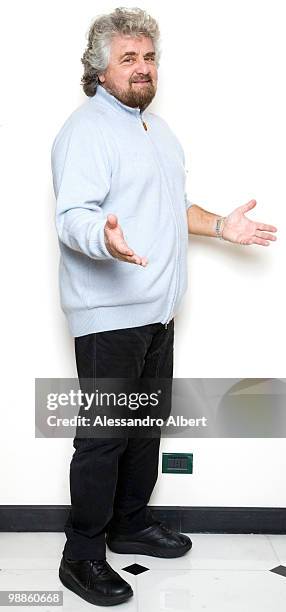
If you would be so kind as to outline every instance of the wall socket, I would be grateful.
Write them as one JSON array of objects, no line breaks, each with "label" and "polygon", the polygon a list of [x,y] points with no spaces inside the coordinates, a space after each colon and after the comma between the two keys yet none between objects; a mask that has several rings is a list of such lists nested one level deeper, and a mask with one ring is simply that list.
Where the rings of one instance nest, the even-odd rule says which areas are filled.
[{"label": "wall socket", "polygon": [[193,453],[183,453],[177,452],[179,453],[162,453],[162,473],[193,474]]}]

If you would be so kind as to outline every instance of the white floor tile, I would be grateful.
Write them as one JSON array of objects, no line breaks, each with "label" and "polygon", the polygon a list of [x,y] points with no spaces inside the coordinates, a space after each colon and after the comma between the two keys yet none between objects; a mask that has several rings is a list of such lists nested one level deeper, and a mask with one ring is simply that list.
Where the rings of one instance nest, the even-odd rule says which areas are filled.
[{"label": "white floor tile", "polygon": [[65,533],[43,532],[37,533],[2,532],[0,535],[0,568],[9,569],[54,569],[58,568],[59,563],[66,538]]},{"label": "white floor tile", "polygon": [[276,553],[281,564],[286,565],[286,535],[268,535],[267,537],[270,542],[272,545]]},{"label": "white floor tile", "polygon": [[180,569],[235,569],[239,570],[254,569],[270,569],[278,565],[278,558],[266,536],[262,535],[216,534],[188,534],[193,543],[193,548],[183,556],[177,559],[163,559],[141,555],[136,555],[136,562],[143,565],[157,569],[169,569],[173,568]]},{"label": "white floor tile", "polygon": [[176,570],[154,570],[140,575],[137,579],[138,612],[142,612],[159,610],[169,612],[199,612],[203,610],[209,612],[285,612],[286,588],[286,579],[266,571],[245,571],[238,572],[234,571],[212,570],[207,571],[197,570],[190,571]]}]

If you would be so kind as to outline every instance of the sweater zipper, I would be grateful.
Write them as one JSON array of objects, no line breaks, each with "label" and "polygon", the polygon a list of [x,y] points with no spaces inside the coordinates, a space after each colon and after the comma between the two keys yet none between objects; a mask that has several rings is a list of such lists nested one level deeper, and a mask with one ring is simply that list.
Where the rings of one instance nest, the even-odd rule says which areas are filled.
[{"label": "sweater zipper", "polygon": [[[180,238],[178,225],[176,219],[176,217],[171,197],[169,191],[168,186],[166,180],[166,188],[169,195],[169,199],[171,203],[171,207],[173,214],[174,219],[177,232],[177,253],[176,270],[177,268],[176,283],[171,308],[168,315],[167,320],[164,324],[164,328],[167,329],[170,321],[169,317],[172,312],[175,301],[176,300],[178,284],[179,272],[178,264],[179,260],[178,254],[179,246],[179,238]],[[148,127],[143,119],[141,114],[141,110],[140,109],[139,117],[144,129],[147,133],[148,135]],[[152,146],[152,150],[154,150],[153,148]],[[157,162],[157,157],[156,160]]]}]

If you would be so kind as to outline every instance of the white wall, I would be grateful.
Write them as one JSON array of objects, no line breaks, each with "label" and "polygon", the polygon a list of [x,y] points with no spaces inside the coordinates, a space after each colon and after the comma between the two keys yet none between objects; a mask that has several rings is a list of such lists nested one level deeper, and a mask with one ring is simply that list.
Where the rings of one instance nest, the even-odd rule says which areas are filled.
[{"label": "white wall", "polygon": [[[175,375],[179,377],[282,377],[285,373],[285,199],[286,126],[284,1],[242,0],[233,3],[226,0],[182,0],[178,3],[162,0],[146,3],[140,1],[125,6],[139,5],[159,19],[162,36],[162,53],[158,92],[151,108],[166,119],[182,141],[189,169],[189,199],[212,212],[224,214],[255,197],[258,206],[248,216],[279,226],[279,240],[268,247],[240,247],[212,239],[190,237],[189,256],[189,289],[176,320]],[[34,377],[76,377],[72,340],[59,304],[57,271],[59,253],[54,224],[54,202],[50,164],[50,150],[53,139],[68,114],[85,99],[80,87],[82,69],[80,59],[86,43],[85,34],[93,17],[114,8],[116,4],[100,1],[70,2],[66,0],[43,2],[28,0],[24,2],[2,2],[1,47],[1,164],[2,322],[1,343],[2,351],[1,504],[69,504],[68,469],[72,450],[72,440],[34,439]],[[190,476],[161,475],[150,502],[157,505],[286,506],[286,492],[284,477],[286,464],[284,439],[197,439],[193,440],[162,440],[161,450],[190,451],[194,452],[194,474]]]}]

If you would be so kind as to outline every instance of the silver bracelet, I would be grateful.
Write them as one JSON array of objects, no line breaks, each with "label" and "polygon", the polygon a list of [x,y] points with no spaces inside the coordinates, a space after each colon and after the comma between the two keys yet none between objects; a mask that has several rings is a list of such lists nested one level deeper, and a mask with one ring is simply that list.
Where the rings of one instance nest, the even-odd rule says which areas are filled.
[{"label": "silver bracelet", "polygon": [[215,232],[217,237],[221,239],[223,239],[223,236],[222,236],[224,224],[226,217],[219,217],[216,222]]}]

